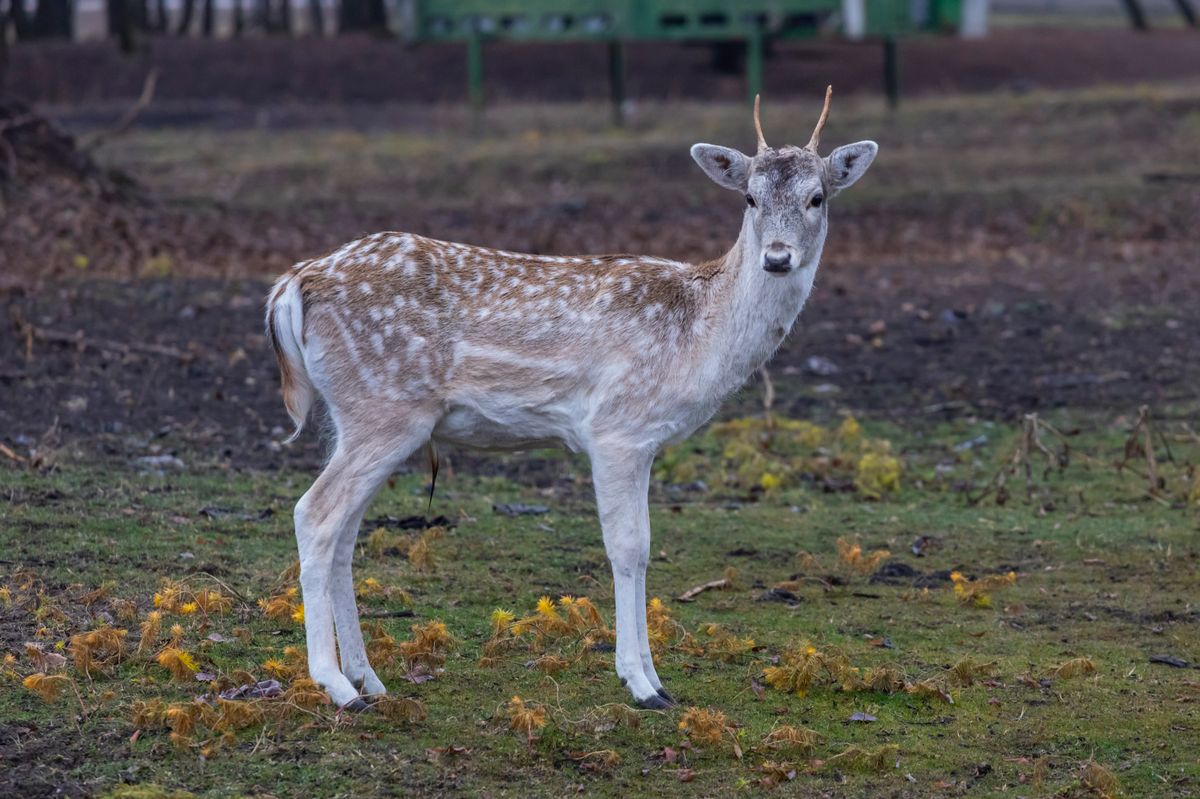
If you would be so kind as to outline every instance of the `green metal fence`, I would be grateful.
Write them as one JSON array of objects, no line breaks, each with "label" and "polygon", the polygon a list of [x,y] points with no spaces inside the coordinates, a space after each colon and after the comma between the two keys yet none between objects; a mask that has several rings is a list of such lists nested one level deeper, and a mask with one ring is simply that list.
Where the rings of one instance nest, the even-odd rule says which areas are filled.
[{"label": "green metal fence", "polygon": [[751,98],[761,90],[765,40],[811,37],[831,28],[846,2],[857,3],[865,22],[862,33],[884,39],[890,56],[884,62],[893,70],[884,83],[896,87],[894,38],[923,30],[942,29],[957,23],[962,0],[929,0],[923,19],[915,19],[911,0],[410,0],[408,38],[414,41],[466,43],[468,66],[468,97],[473,108],[479,113],[484,103],[484,42],[495,40],[542,42],[604,42],[609,44],[609,70],[615,119],[619,124],[624,95],[624,43],[634,41],[744,42],[746,50],[747,97]]}]

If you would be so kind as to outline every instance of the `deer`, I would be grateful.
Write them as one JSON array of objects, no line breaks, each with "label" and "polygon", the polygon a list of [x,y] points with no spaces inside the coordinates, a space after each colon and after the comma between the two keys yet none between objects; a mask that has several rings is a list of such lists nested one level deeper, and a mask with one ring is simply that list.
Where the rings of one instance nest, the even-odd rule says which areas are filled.
[{"label": "deer", "polygon": [[589,459],[597,511],[613,579],[616,674],[641,708],[665,709],[677,704],[657,675],[647,636],[646,574],[650,551],[649,494],[653,461],[661,448],[684,439],[713,417],[723,400],[763,366],[786,338],[812,290],[827,233],[829,200],[861,178],[879,151],[873,140],[844,145],[821,158],[817,147],[830,110],[831,86],[815,129],[806,146],[767,146],[755,97],[756,154],[751,156],[733,148],[698,142],[689,153],[711,181],[744,197],[741,231],[728,253],[698,265],[639,255],[565,256],[522,254],[392,232],[368,235],[317,259],[300,262],[275,282],[266,302],[266,331],[278,362],[283,400],[298,437],[318,399],[324,404],[333,432],[327,463],[294,511],[310,677],[343,709],[362,710],[388,690],[367,661],[350,566],[364,510],[391,474],[419,449],[443,445],[500,451],[560,445]]}]

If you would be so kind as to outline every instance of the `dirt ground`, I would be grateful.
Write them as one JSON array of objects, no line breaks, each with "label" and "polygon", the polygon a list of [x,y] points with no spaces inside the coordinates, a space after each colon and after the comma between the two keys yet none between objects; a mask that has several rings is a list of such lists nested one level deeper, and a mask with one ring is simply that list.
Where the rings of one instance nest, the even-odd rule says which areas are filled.
[{"label": "dirt ground", "polygon": [[[688,259],[711,258],[729,245],[737,224],[737,200],[710,186],[686,155],[695,138],[749,145],[749,122],[740,106],[679,102],[643,110],[624,134],[607,129],[603,105],[497,106],[482,137],[465,133],[453,109],[421,117],[409,106],[316,106],[287,113],[305,124],[250,127],[156,121],[97,149],[98,169],[119,169],[136,183],[136,195],[112,198],[78,190],[79,208],[61,219],[14,204],[0,229],[10,335],[0,338],[0,437],[19,450],[32,446],[48,431],[89,451],[129,458],[153,446],[197,448],[209,459],[274,466],[284,458],[318,459],[316,442],[283,452],[275,442],[285,421],[278,399],[276,370],[261,338],[260,303],[268,280],[291,264],[367,232],[390,229],[531,252],[643,252]],[[844,410],[893,419],[999,418],[1061,406],[1128,413],[1142,403],[1165,409],[1194,403],[1199,378],[1195,210],[1200,204],[1196,163],[1200,91],[1188,83],[1160,87],[925,99],[889,114],[873,99],[838,98],[825,140],[831,143],[870,136],[881,142],[881,156],[867,178],[836,203],[818,289],[773,365],[782,411],[819,419]],[[816,108],[806,101],[766,105],[768,138],[805,136]],[[63,110],[60,120],[85,140],[93,132],[87,115]],[[753,386],[729,407],[732,414],[759,401]]]}]

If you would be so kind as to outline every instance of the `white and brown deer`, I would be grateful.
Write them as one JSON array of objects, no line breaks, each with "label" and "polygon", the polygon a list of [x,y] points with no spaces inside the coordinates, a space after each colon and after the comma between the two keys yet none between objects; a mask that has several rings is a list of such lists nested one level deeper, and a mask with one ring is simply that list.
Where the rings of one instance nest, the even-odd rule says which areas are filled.
[{"label": "white and brown deer", "polygon": [[352,554],[364,510],[392,471],[431,440],[491,450],[560,445],[589,456],[603,539],[613,572],[616,622],[615,671],[642,707],[661,708],[673,703],[656,673],[647,637],[645,576],[650,550],[648,495],[652,462],[662,446],[688,436],[712,416],[724,398],[764,364],[788,333],[810,293],[826,236],[828,200],[863,176],[878,150],[871,140],[843,146],[821,159],[816,150],[829,107],[829,90],[820,119],[806,147],[767,147],[754,103],[758,148],[754,157],[726,147],[696,143],[690,153],[712,181],[745,196],[740,236],[725,256],[697,265],[635,255],[562,257],[513,253],[395,233],[371,234],[318,259],[300,263],[277,281],[267,303],[266,324],[280,367],[284,400],[298,435],[317,396],[325,402],[337,436],[327,466],[295,508],[310,673],[337,705],[357,708],[386,690],[366,658],[351,575]]}]

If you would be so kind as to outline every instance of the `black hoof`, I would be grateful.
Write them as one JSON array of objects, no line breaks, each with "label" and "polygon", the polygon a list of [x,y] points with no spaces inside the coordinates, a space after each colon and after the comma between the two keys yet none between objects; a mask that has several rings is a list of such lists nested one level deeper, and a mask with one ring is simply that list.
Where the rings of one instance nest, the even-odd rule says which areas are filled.
[{"label": "black hoof", "polygon": [[339,708],[340,712],[349,712],[360,713],[370,710],[370,705],[361,698],[356,698]]},{"label": "black hoof", "polygon": [[664,688],[660,688],[656,690],[658,695],[672,705],[678,705],[678,701]]},{"label": "black hoof", "polygon": [[652,710],[667,710],[674,705],[657,694],[642,700],[637,700],[637,705],[643,709]]}]

